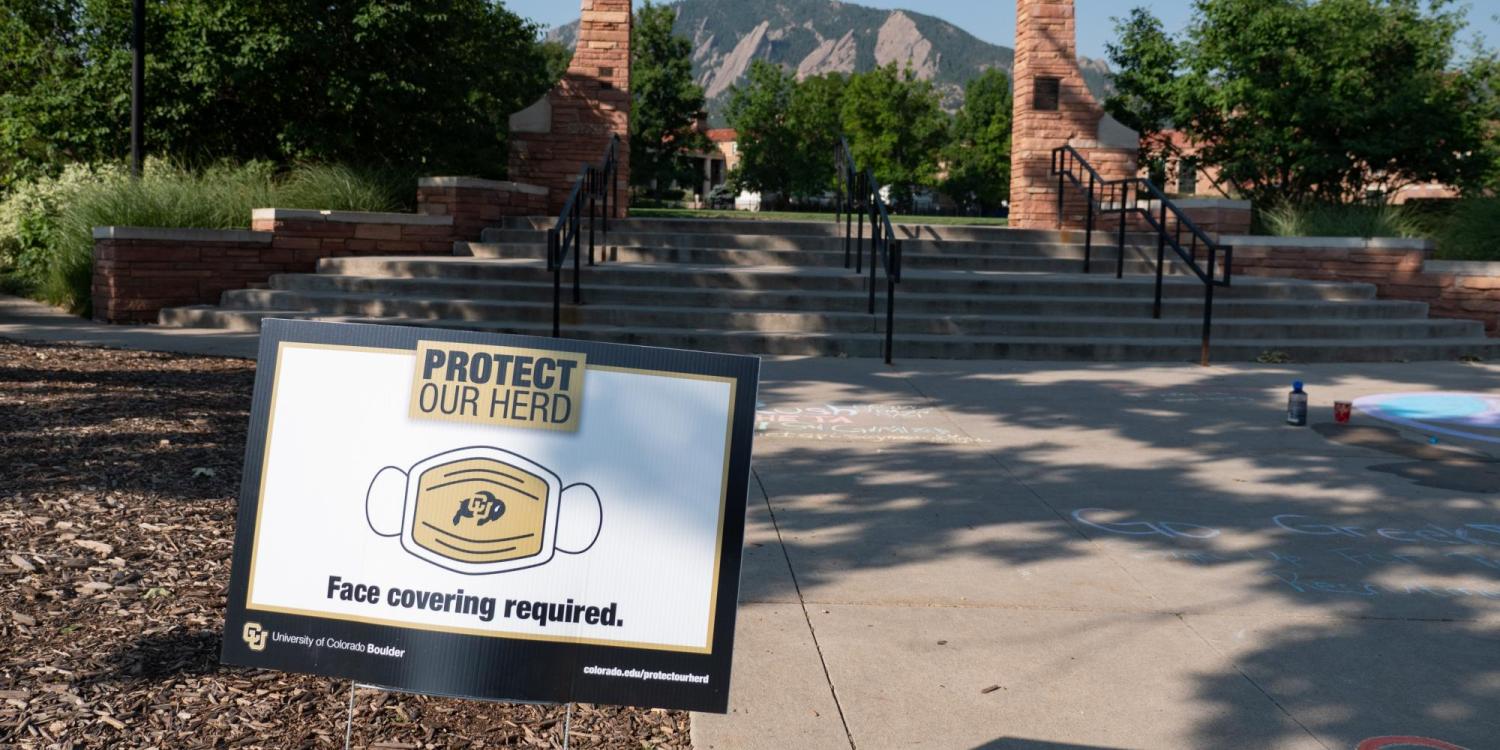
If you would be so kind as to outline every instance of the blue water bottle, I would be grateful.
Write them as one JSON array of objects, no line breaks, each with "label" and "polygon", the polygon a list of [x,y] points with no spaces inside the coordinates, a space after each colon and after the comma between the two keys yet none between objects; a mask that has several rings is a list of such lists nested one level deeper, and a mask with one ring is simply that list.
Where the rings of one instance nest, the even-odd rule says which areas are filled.
[{"label": "blue water bottle", "polygon": [[1304,389],[1304,383],[1296,380],[1289,395],[1287,413],[1287,424],[1294,426],[1308,426],[1308,396]]}]

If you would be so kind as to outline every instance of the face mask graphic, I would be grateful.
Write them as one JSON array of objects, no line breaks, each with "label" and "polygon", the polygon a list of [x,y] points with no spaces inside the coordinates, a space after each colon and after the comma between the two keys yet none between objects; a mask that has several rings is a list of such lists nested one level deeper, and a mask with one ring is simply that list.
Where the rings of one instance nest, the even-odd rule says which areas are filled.
[{"label": "face mask graphic", "polygon": [[423,460],[407,471],[388,466],[377,474],[369,488],[366,501],[367,521],[374,532],[385,537],[399,536],[403,548],[411,554],[446,569],[465,574],[492,574],[538,566],[551,561],[555,551],[578,555],[591,548],[601,528],[601,505],[593,488],[582,484],[564,487],[556,475],[522,456],[495,448],[477,447],[452,451]]}]

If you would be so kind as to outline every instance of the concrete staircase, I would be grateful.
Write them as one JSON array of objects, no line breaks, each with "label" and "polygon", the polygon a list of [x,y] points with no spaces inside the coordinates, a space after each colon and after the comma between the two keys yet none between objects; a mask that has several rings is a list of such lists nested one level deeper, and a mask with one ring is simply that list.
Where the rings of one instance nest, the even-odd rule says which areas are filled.
[{"label": "concrete staircase", "polygon": [[[866,314],[868,277],[844,269],[843,243],[831,223],[630,220],[614,223],[604,264],[584,269],[584,306],[564,305],[564,336],[628,343],[753,354],[879,357],[883,338],[884,283],[880,287],[878,315]],[[1152,319],[1154,243],[1133,237],[1126,258],[1126,278],[1116,280],[1114,238],[1098,241],[1093,275],[1083,275],[1081,234],[994,228],[904,226],[905,276],[897,292],[896,357],[901,358],[996,358],[1103,361],[1197,361],[1204,286],[1170,265],[1163,319]],[[482,243],[457,243],[453,257],[377,257],[324,259],[315,274],[276,275],[266,288],[228,292],[219,306],[163,310],[159,322],[169,326],[257,330],[261,318],[278,317],[464,328],[550,336],[552,276],[545,270],[545,227],[551,220],[514,220],[485,232]],[[1301,362],[1500,359],[1500,340],[1487,339],[1479,322],[1429,319],[1423,303],[1378,301],[1371,285],[1241,277],[1216,301],[1213,354],[1215,361],[1251,361],[1271,355]]]}]

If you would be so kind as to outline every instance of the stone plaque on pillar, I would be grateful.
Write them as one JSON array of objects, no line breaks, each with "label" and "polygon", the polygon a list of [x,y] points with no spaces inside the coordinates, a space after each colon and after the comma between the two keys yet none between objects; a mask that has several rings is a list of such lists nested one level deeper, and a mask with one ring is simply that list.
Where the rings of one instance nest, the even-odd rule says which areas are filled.
[{"label": "stone plaque on pillar", "polygon": [[1034,107],[1036,111],[1057,111],[1060,107],[1061,79],[1054,77],[1039,77],[1034,79],[1033,95]]}]

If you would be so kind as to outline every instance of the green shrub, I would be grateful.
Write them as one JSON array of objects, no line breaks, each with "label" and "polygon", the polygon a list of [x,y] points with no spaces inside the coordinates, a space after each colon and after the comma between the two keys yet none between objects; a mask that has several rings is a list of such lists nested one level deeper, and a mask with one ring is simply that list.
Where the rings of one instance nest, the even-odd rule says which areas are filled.
[{"label": "green shrub", "polygon": [[92,274],[93,227],[108,226],[216,228],[221,229],[249,227],[253,208],[299,208],[352,211],[398,211],[414,205],[415,181],[411,174],[385,170],[364,170],[338,165],[304,165],[279,175],[270,163],[220,164],[196,171],[167,161],[151,160],[140,180],[131,180],[118,165],[101,168],[70,167],[61,178],[22,185],[0,204],[0,259],[21,291],[82,314],[88,314]]},{"label": "green shrub", "polygon": [[1438,248],[1435,257],[1450,260],[1477,260],[1500,261],[1500,197],[1477,197],[1456,202],[1436,232]]},{"label": "green shrub", "polygon": [[77,192],[100,181],[109,179],[118,169],[110,165],[99,169],[76,164],[67,167],[60,176],[44,178],[20,185],[0,200],[0,283],[6,291],[27,295],[35,295],[45,281],[53,252],[61,237],[61,211]]},{"label": "green shrub", "polygon": [[309,165],[296,168],[276,186],[274,206],[280,208],[317,208],[329,210],[388,211],[409,211],[415,209],[416,176],[410,172],[391,168],[357,169],[342,165]]},{"label": "green shrub", "polygon": [[1398,206],[1371,204],[1321,204],[1299,205],[1285,203],[1260,211],[1258,215],[1258,231],[1272,236],[1295,237],[1391,237],[1406,238],[1426,236],[1429,232],[1421,217]]}]

